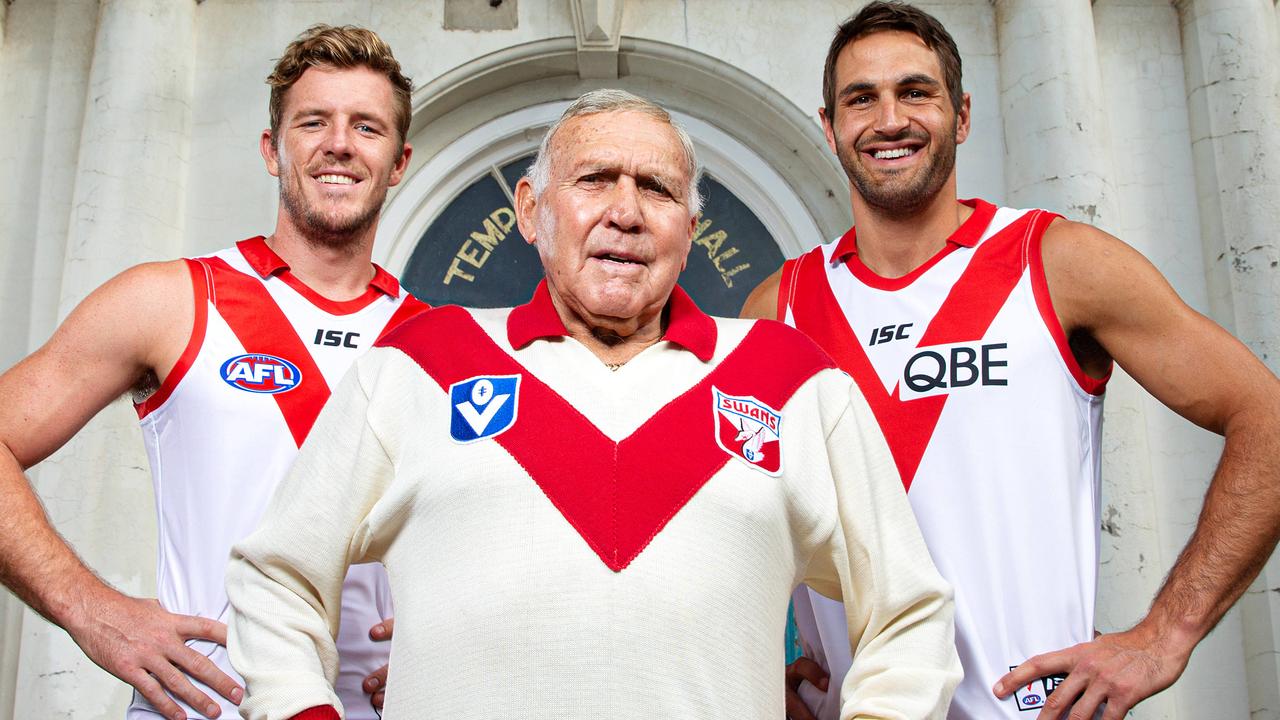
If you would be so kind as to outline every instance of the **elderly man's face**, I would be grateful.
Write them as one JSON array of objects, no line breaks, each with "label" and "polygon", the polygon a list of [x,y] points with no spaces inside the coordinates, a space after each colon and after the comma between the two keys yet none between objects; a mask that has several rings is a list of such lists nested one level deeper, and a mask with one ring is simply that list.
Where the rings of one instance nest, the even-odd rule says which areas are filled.
[{"label": "elderly man's face", "polygon": [[550,182],[540,198],[534,198],[526,180],[521,182],[517,203],[522,209],[522,228],[531,223],[534,231],[526,234],[538,249],[553,297],[589,325],[623,324],[662,309],[686,262],[695,221],[687,205],[690,178],[680,140],[670,125],[642,113],[623,111],[579,116],[564,123],[551,141]]}]

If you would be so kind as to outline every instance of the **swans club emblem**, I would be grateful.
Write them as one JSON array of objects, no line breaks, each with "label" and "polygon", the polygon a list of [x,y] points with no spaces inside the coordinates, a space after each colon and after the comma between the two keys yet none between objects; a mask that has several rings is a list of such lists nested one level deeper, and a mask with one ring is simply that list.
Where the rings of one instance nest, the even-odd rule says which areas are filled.
[{"label": "swans club emblem", "polygon": [[721,448],[754,469],[772,476],[780,476],[782,467],[780,435],[781,414],[753,397],[747,396],[734,396],[722,392],[713,386],[713,400],[716,419],[716,441]]}]

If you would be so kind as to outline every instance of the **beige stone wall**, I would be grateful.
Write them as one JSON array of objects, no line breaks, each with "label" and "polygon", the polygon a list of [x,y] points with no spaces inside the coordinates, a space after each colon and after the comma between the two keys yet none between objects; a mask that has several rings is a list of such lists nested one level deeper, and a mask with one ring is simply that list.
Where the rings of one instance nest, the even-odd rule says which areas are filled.
[{"label": "beige stone wall", "polygon": [[[860,4],[834,0],[518,0],[514,29],[446,30],[446,12],[482,13],[488,2],[397,0],[356,2],[283,0],[15,0],[0,9],[0,237],[0,369],[42,344],[60,318],[97,284],[135,262],[210,251],[247,236],[271,230],[276,190],[257,153],[257,136],[266,123],[266,74],[285,43],[312,22],[355,23],[374,28],[389,41],[416,84],[413,175],[447,153],[455,138],[518,109],[568,98],[589,87],[616,84],[653,95],[759,153],[789,183],[820,233],[832,234],[848,221],[839,172],[817,134],[822,62],[832,27]],[[1144,251],[1192,305],[1222,322],[1276,368],[1278,252],[1270,234],[1280,223],[1280,42],[1280,9],[1270,0],[932,0],[920,3],[951,27],[965,60],[966,89],[973,94],[973,135],[960,151],[960,192],[1019,206],[1040,205],[1101,226]],[[1121,628],[1139,618],[1191,528],[1221,440],[1179,420],[1121,375],[1108,393],[1099,620],[1101,630]],[[130,593],[153,590],[154,523],[148,474],[131,411],[117,403],[33,475],[55,523],[103,576]],[[1279,718],[1280,568],[1274,561],[1244,602],[1197,652],[1183,680],[1133,713],[1139,718]],[[63,633],[11,601],[0,601],[0,717],[93,720],[119,717],[127,696],[123,686],[92,666]],[[389,213],[421,200],[402,193],[391,197]],[[580,29],[583,23],[600,22],[602,41]],[[397,238],[379,238],[385,260]],[[419,181],[414,192],[441,186]]]}]

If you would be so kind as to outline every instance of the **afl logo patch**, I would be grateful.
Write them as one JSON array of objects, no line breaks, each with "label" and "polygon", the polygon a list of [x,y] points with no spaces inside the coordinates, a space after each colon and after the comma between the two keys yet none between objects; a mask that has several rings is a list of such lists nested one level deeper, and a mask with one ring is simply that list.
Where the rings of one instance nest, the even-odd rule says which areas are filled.
[{"label": "afl logo patch", "polygon": [[298,386],[302,379],[300,371],[296,365],[282,358],[264,354],[245,354],[228,359],[221,367],[220,372],[225,382],[238,389],[254,393],[275,394],[289,391]]},{"label": "afl logo patch", "polygon": [[733,396],[722,392],[713,386],[713,405],[717,423],[716,442],[725,451],[754,469],[772,476],[780,476],[782,464],[780,449],[780,426],[782,417],[780,413],[751,396]]},{"label": "afl logo patch", "polygon": [[[1051,675],[1036,679],[1016,690],[1014,700],[1019,711],[1029,711],[1043,708],[1049,695],[1053,693],[1066,677],[1066,673]],[[1014,670],[1017,666],[1009,666],[1010,671]]]}]

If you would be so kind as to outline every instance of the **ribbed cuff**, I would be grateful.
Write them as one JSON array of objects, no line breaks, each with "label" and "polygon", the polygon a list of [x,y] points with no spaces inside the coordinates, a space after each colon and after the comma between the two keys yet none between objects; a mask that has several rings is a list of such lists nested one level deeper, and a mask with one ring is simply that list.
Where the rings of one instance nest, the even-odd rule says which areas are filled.
[{"label": "ribbed cuff", "polygon": [[340,720],[339,714],[334,707],[325,705],[327,706],[318,706],[310,708],[292,717],[290,720]]}]

